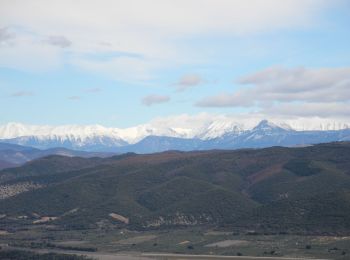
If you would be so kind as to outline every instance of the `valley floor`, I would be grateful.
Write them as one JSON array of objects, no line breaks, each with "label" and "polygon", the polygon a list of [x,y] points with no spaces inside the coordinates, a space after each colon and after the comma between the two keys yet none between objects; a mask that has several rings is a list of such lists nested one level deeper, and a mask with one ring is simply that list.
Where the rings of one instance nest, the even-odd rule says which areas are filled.
[{"label": "valley floor", "polygon": [[279,257],[273,256],[269,257],[239,256],[230,256],[208,255],[199,255],[181,254],[159,253],[144,253],[132,252],[118,253],[98,252],[92,253],[94,252],[73,251],[65,250],[41,249],[33,249],[13,247],[6,247],[1,250],[20,250],[26,252],[30,251],[39,254],[55,253],[59,254],[74,255],[79,255],[88,257],[92,259],[101,260],[193,260],[197,259],[206,260],[218,260],[222,259],[233,260],[277,260],[275,259],[284,260],[328,260],[326,259],[311,258],[297,257]]},{"label": "valley floor", "polygon": [[245,259],[249,260],[258,259],[336,259],[348,259],[350,252],[350,236],[306,236],[286,234],[263,234],[235,233],[231,231],[206,229],[197,227],[193,228],[138,232],[125,229],[63,230],[58,230],[54,226],[39,225],[0,234],[0,247],[4,249],[8,248],[26,250],[32,250],[36,252],[51,252],[87,255],[101,260],[118,259],[132,260],[141,259],[160,259],[164,260],[187,259]]}]

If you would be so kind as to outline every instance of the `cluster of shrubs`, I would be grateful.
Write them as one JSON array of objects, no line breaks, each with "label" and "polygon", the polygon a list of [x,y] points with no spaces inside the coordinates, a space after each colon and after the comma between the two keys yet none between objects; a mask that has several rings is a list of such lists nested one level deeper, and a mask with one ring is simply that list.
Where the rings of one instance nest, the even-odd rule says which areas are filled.
[{"label": "cluster of shrubs", "polygon": [[[335,247],[333,248],[328,249],[328,252],[332,253],[333,252],[340,250],[339,248]],[[342,256],[346,255],[346,251],[344,250],[342,250],[341,255],[344,255]]]}]

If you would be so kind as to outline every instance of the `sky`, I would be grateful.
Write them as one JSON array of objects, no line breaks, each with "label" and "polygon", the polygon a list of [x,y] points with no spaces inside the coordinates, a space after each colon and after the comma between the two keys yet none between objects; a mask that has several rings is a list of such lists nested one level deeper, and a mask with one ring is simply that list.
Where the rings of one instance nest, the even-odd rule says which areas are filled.
[{"label": "sky", "polygon": [[27,124],[52,125],[75,124],[99,124],[112,127],[129,127],[148,122],[161,122],[178,125],[225,118],[239,120],[269,119],[303,123],[325,121],[350,122],[350,1],[346,0],[137,0],[57,0],[0,0],[0,124],[11,122],[21,122]]}]

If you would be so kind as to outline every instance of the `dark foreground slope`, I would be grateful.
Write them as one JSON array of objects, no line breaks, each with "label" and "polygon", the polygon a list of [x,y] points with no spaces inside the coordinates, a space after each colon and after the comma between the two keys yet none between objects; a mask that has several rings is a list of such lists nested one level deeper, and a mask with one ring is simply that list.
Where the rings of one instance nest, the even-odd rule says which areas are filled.
[{"label": "dark foreground slope", "polygon": [[[350,143],[332,143],[300,148],[285,148],[277,147],[253,150],[185,152],[169,152],[147,155],[127,154],[104,159],[98,158],[85,159],[53,156],[37,160],[18,168],[3,170],[0,174],[0,189],[18,189],[14,194],[3,196],[0,205],[0,224],[4,226],[9,223],[36,224],[50,223],[72,228],[81,228],[101,226],[106,224],[127,225],[131,228],[145,229],[174,226],[202,225],[224,226],[231,228],[259,230],[318,233],[322,232],[339,233],[350,233]],[[26,184],[28,189],[22,189]]]}]

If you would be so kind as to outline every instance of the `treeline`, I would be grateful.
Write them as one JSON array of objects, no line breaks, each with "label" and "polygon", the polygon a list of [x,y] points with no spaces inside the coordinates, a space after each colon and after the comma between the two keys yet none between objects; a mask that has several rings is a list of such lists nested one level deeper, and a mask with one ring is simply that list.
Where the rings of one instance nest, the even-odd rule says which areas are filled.
[{"label": "treeline", "polygon": [[70,250],[77,251],[96,252],[97,250],[97,248],[93,247],[89,247],[71,246],[59,245],[47,242],[31,242],[29,243],[11,243],[10,246],[17,247],[23,247],[35,249],[44,249],[48,248],[55,249]]},{"label": "treeline", "polygon": [[8,250],[4,251],[0,251],[0,259],[7,260],[93,260],[93,258],[91,258],[84,256],[73,255],[63,254],[52,253],[40,254],[28,251],[16,250]]}]

